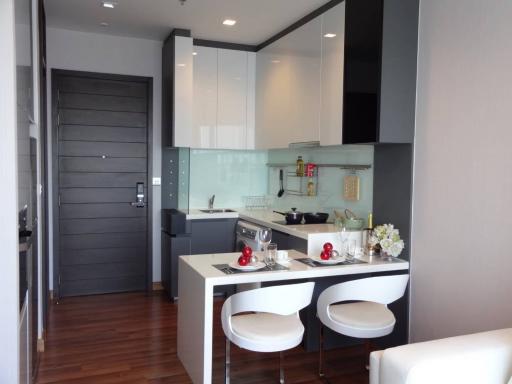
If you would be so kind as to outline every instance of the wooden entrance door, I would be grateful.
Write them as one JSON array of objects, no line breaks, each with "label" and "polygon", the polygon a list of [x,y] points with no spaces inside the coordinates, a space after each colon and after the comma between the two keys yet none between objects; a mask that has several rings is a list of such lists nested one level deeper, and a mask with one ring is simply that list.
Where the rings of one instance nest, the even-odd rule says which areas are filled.
[{"label": "wooden entrance door", "polygon": [[[56,129],[54,143],[58,148],[53,162],[57,166],[58,184],[58,273],[57,280],[59,296],[67,296],[143,290],[146,286],[149,274],[148,229],[148,140],[150,93],[151,85],[147,78],[143,78],[64,71],[54,71],[52,80],[54,125]],[[136,195],[142,193],[143,204],[136,205]]]}]

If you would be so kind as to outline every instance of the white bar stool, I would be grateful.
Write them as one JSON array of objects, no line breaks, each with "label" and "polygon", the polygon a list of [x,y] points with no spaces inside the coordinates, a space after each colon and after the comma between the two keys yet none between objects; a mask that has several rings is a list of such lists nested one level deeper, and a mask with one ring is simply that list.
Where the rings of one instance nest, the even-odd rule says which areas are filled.
[{"label": "white bar stool", "polygon": [[[221,315],[222,325],[226,338],[225,383],[230,384],[230,341],[238,346],[245,349],[258,352],[280,352],[280,383],[284,383],[283,356],[282,351],[293,348],[301,343],[304,332],[304,327],[299,318],[298,311],[310,304],[314,286],[313,282],[299,284],[275,286],[251,290],[235,294],[228,298],[223,305]],[[238,315],[234,315],[244,312],[257,312]]]},{"label": "white bar stool", "polygon": [[[401,275],[383,276],[360,279],[334,285],[324,290],[320,295],[317,302],[317,314],[321,322],[320,333],[319,376],[324,377],[323,366],[323,338],[324,325],[337,333],[348,336],[365,339],[375,338],[387,335],[393,331],[396,321],[394,314],[386,306],[403,296],[409,279],[409,274]],[[345,301],[359,301],[354,303],[336,304]]]}]

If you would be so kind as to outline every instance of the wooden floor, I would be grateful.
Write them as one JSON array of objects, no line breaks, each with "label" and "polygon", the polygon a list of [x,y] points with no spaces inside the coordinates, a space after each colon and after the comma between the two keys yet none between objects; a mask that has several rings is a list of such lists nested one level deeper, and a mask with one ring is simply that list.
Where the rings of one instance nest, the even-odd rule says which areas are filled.
[{"label": "wooden floor", "polygon": [[[50,308],[46,350],[41,356],[37,383],[95,384],[170,383],[176,384],[191,383],[176,354],[176,337],[177,305],[169,302],[161,292],[148,296],[142,293],[130,293],[67,298]],[[232,383],[248,383],[253,384],[278,382],[278,355],[274,353],[263,354],[246,351],[233,347],[232,352]],[[328,352],[327,357],[330,383],[368,383],[368,373],[365,369],[364,351],[360,346]],[[305,352],[299,347],[285,353],[286,383],[323,383],[317,377],[317,354]],[[214,383],[223,383],[224,340],[219,317],[221,303],[220,299],[215,305],[214,344]]]}]

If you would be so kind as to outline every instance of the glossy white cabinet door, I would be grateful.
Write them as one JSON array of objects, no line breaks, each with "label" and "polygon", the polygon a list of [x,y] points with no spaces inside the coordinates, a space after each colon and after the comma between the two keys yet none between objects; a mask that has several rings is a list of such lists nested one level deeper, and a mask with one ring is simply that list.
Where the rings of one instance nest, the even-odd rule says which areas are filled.
[{"label": "glossy white cabinet door", "polygon": [[247,104],[246,108],[247,112],[246,131],[246,149],[255,149],[255,104],[256,70],[256,52],[247,52],[247,94]]},{"label": "glossy white cabinet door", "polygon": [[196,148],[215,148],[216,144],[217,116],[217,95],[218,91],[217,76],[217,49],[208,47],[194,46],[194,52],[196,53],[193,57],[194,65],[193,82],[194,82],[193,105],[193,123],[192,142],[190,146]]},{"label": "glossy white cabinet door", "polygon": [[193,39],[189,37],[175,36],[174,79],[174,120],[173,124],[174,140],[175,147],[190,147],[192,142],[193,112]]},{"label": "glossy white cabinet door", "polygon": [[[345,15],[345,2],[343,2],[332,8],[322,15],[322,69],[321,102],[320,141],[321,146],[330,145],[338,145],[342,144],[343,91],[344,67],[344,37]],[[333,37],[325,37],[326,34],[336,35]]]},{"label": "glossy white cabinet door", "polygon": [[247,52],[234,50],[218,49],[218,88],[217,131],[216,148],[241,149],[246,149],[247,106],[247,87],[248,57]]},{"label": "glossy white cabinet door", "polygon": [[285,59],[284,54],[277,49],[278,47],[270,46],[257,52],[256,65],[256,124],[255,145],[257,149],[262,149],[283,148],[287,147],[290,141],[289,125],[287,120],[288,114],[289,73],[287,69],[289,64]]},{"label": "glossy white cabinet door", "polygon": [[322,22],[321,17],[317,17],[299,28],[258,52],[257,57],[256,146],[260,148],[285,148],[291,142],[319,141],[319,135],[321,99]]}]

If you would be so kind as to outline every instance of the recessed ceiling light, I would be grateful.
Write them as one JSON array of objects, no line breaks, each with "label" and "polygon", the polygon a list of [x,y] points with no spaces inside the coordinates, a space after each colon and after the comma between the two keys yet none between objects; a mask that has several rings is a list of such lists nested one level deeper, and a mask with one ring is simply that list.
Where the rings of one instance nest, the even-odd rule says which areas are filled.
[{"label": "recessed ceiling light", "polygon": [[194,57],[196,54],[197,56],[197,52],[193,52]]},{"label": "recessed ceiling light", "polygon": [[117,4],[116,2],[112,1],[103,1],[102,4],[103,7],[113,9]]},{"label": "recessed ceiling light", "polygon": [[234,26],[236,24],[236,20],[230,19],[225,19],[222,24],[228,26]]},{"label": "recessed ceiling light", "polygon": [[177,66],[180,67],[184,67],[187,65],[183,63],[178,63]]},{"label": "recessed ceiling light", "polygon": [[106,22],[102,22],[99,24],[103,27],[107,27],[110,25]]},{"label": "recessed ceiling light", "polygon": [[324,34],[324,37],[328,38],[332,38],[337,36],[336,34],[332,33],[328,33]]},{"label": "recessed ceiling light", "polygon": [[276,64],[280,63],[280,60],[272,60],[271,62],[274,64]]}]

